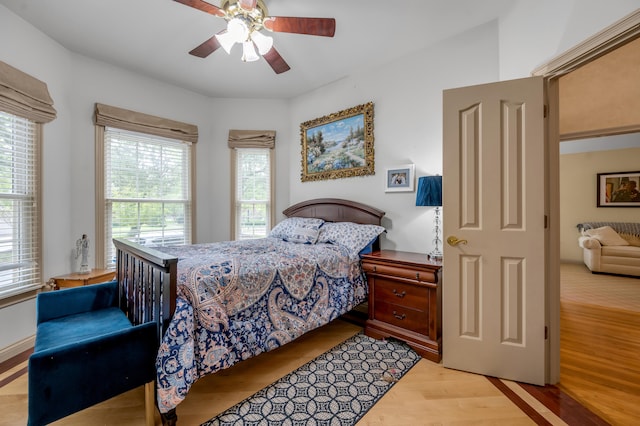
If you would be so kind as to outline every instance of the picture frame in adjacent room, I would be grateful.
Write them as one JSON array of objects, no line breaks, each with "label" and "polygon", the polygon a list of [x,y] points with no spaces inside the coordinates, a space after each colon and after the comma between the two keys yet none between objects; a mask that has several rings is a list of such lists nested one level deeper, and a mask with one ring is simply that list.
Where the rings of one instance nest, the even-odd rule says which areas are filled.
[{"label": "picture frame in adjacent room", "polygon": [[621,172],[597,173],[597,207],[640,207],[640,171],[632,171],[630,172]]},{"label": "picture frame in adjacent room", "polygon": [[415,164],[406,164],[386,169],[385,182],[385,192],[414,192],[415,174]]},{"label": "picture frame in adjacent room", "polygon": [[344,178],[371,175],[375,174],[374,161],[374,142],[373,123],[374,109],[373,102],[360,105],[305,122],[300,125],[301,142],[302,146],[301,160],[302,164],[301,182]]}]

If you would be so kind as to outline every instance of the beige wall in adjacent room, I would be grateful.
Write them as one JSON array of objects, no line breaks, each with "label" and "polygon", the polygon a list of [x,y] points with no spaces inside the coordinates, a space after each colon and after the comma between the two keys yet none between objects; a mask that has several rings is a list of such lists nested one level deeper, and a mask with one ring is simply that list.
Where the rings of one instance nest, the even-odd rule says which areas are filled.
[{"label": "beige wall in adjacent room", "polygon": [[640,208],[604,207],[596,208],[596,189],[598,173],[634,171],[640,170],[640,148],[629,148],[604,151],[597,151],[560,155],[561,239],[560,255],[562,261],[573,262],[582,262],[582,250],[578,246],[577,240],[579,235],[575,224],[586,221],[603,221],[640,222]]},{"label": "beige wall in adjacent room", "polygon": [[559,78],[560,104],[560,139],[575,139],[636,131],[640,128],[640,109],[637,104],[640,97],[640,85],[638,81],[638,71],[640,67],[640,37],[579,68]]}]

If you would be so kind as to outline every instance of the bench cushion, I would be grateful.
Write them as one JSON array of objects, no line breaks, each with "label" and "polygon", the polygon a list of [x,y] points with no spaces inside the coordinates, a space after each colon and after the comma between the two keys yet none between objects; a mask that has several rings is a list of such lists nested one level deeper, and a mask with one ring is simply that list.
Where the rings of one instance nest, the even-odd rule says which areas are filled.
[{"label": "bench cushion", "polygon": [[103,309],[71,315],[41,323],[37,327],[36,338],[34,352],[37,352],[59,346],[66,345],[72,343],[78,343],[86,339],[107,334],[132,327],[131,323],[123,312],[123,311],[116,307]]}]

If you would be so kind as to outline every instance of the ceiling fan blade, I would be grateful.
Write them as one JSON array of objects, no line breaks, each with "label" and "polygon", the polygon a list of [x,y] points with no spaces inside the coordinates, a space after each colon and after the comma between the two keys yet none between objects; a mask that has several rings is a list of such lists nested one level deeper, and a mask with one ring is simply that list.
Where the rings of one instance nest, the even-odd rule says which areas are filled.
[{"label": "ceiling fan blade", "polygon": [[256,6],[257,2],[257,0],[239,0],[238,3],[240,7],[244,10],[249,12],[253,10]]},{"label": "ceiling fan blade", "polygon": [[266,29],[275,32],[281,32],[313,35],[320,36],[333,37],[335,32],[335,18],[314,18],[292,17],[266,17],[263,24]]},{"label": "ceiling fan blade", "polygon": [[224,10],[205,1],[201,0],[174,0],[183,4],[194,8],[199,10],[216,16],[223,17],[226,15]]},{"label": "ceiling fan blade", "polygon": [[216,50],[222,46],[217,39],[215,35],[195,48],[190,51],[189,54],[202,58],[206,58],[208,56]]},{"label": "ceiling fan blade", "polygon": [[289,66],[286,62],[280,55],[273,46],[263,57],[269,64],[277,75],[278,74],[291,70]]}]

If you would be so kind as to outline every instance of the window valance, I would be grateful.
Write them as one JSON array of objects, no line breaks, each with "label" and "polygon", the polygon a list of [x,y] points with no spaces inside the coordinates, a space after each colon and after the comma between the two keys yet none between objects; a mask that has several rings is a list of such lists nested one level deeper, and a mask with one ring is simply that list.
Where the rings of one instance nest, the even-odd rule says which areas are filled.
[{"label": "window valance", "polygon": [[96,103],[94,119],[96,125],[99,125],[148,134],[195,143],[198,141],[198,130],[197,126],[133,111],[117,107]]},{"label": "window valance", "polygon": [[4,62],[0,61],[0,108],[4,111],[33,121],[39,123],[46,123],[51,121],[56,118],[56,112],[46,84],[39,80],[9,65]]},{"label": "window valance", "polygon": [[275,146],[275,138],[276,132],[271,130],[229,130],[228,144],[229,148],[266,148],[273,149]]}]

